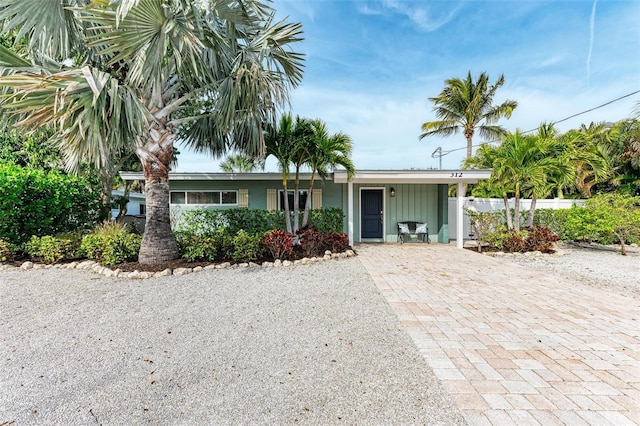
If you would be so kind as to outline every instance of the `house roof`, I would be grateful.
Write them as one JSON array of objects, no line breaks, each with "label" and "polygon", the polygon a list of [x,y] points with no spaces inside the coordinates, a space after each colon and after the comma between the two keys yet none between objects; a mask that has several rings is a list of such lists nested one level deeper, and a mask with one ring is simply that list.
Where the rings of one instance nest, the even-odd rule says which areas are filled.
[{"label": "house roof", "polygon": [[[476,183],[481,180],[490,179],[491,169],[470,169],[468,170],[357,170],[351,182],[356,183],[376,183],[380,184],[389,183],[429,183],[433,184]],[[257,180],[282,181],[282,174],[278,172],[230,173],[184,172],[173,172],[169,174],[169,179],[175,181],[203,180],[220,181],[248,181]],[[337,183],[348,183],[347,172],[340,170],[330,174],[326,180],[332,180]],[[143,180],[145,176],[140,172],[119,172],[123,180]],[[300,180],[308,180],[312,177],[310,173],[304,173],[300,175]]]}]

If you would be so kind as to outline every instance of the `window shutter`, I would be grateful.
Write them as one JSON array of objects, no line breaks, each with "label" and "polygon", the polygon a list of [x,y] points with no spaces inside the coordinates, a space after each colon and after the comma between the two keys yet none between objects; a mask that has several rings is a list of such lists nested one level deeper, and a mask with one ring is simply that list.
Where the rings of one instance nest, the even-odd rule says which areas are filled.
[{"label": "window shutter", "polygon": [[273,211],[277,209],[277,195],[276,189],[267,189],[267,210],[269,211]]},{"label": "window shutter", "polygon": [[322,190],[320,189],[313,189],[312,194],[312,208],[315,209],[321,209],[322,207]]},{"label": "window shutter", "polygon": [[238,204],[239,202],[239,207],[243,208],[247,208],[249,205],[249,196],[248,189],[239,189],[239,197]]}]

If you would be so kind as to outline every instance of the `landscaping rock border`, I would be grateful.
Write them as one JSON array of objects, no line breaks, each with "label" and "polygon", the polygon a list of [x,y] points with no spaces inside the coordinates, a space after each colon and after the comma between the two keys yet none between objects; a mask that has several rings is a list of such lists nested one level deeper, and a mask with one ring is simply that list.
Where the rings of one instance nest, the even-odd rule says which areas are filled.
[{"label": "landscaping rock border", "polygon": [[146,279],[173,275],[180,276],[205,270],[233,268],[278,267],[285,267],[310,264],[316,262],[354,257],[356,254],[352,249],[339,253],[333,253],[329,250],[325,251],[324,255],[317,257],[307,257],[293,261],[285,260],[283,261],[278,259],[272,262],[264,262],[260,264],[252,262],[244,263],[234,263],[226,262],[204,266],[198,266],[191,268],[182,267],[173,269],[168,268],[158,272],[136,271],[129,272],[118,269],[114,270],[104,266],[99,263],[92,260],[76,261],[64,264],[44,264],[27,261],[18,266],[4,264],[0,266],[0,271],[4,270],[19,269],[25,270],[36,269],[71,269],[86,270],[90,272],[110,277],[134,279]]}]

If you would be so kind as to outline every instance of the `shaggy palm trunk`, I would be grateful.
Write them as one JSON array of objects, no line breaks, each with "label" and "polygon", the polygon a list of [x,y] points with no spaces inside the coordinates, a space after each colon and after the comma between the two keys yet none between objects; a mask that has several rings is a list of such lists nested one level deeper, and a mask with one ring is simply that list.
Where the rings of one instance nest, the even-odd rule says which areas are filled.
[{"label": "shaggy palm trunk", "polygon": [[145,264],[158,264],[178,258],[179,254],[177,243],[171,228],[169,203],[170,199],[169,186],[169,166],[172,156],[172,150],[175,134],[165,126],[163,120],[158,119],[149,124],[151,128],[145,145],[136,151],[141,161],[145,178],[146,208],[146,225],[140,249],[138,261]]}]

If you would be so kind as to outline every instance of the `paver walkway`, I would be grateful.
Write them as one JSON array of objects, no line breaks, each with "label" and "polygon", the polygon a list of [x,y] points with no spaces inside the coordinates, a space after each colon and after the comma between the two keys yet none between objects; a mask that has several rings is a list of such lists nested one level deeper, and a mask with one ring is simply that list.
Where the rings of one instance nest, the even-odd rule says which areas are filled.
[{"label": "paver walkway", "polygon": [[638,300],[611,293],[538,270],[442,244],[361,244],[356,247],[360,259],[441,382],[450,394],[470,425],[563,425],[640,425],[640,308]]}]

